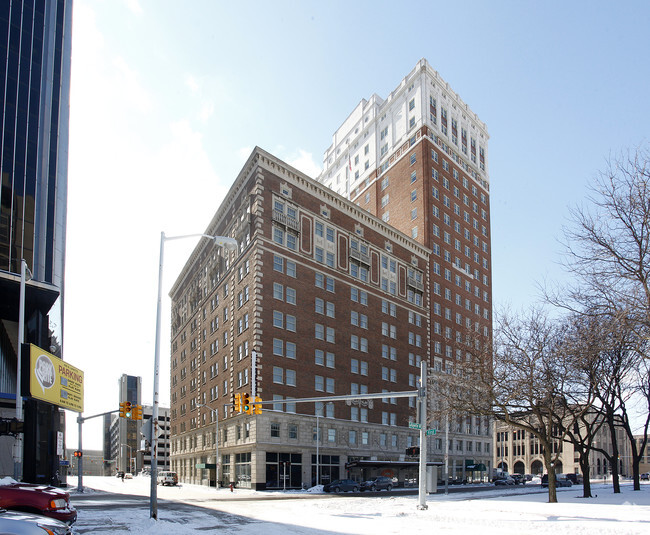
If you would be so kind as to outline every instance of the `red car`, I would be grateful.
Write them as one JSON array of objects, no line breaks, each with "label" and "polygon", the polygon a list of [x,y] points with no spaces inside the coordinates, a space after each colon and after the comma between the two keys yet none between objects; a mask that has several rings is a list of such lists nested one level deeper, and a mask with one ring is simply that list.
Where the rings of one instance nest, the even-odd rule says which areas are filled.
[{"label": "red car", "polygon": [[77,510],[71,505],[69,493],[52,486],[15,482],[7,484],[0,483],[0,508],[35,513],[56,519],[71,525],[77,520]]}]

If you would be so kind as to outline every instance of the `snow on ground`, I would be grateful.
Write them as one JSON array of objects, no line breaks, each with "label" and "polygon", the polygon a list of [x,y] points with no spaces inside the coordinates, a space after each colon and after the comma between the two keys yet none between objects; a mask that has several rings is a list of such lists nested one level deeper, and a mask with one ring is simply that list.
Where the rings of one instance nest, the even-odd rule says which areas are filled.
[{"label": "snow on ground", "polygon": [[[80,534],[106,532],[119,535],[128,533],[185,535],[203,532],[250,535],[410,534],[441,533],[492,535],[506,533],[527,534],[546,534],[569,533],[573,535],[650,534],[650,484],[642,484],[640,491],[633,491],[631,483],[623,482],[621,494],[614,494],[610,483],[593,483],[591,500],[582,498],[582,487],[558,489],[559,504],[548,504],[548,493],[537,487],[518,487],[479,492],[427,496],[428,510],[417,510],[418,496],[364,497],[363,493],[332,497],[316,492],[259,492],[243,489],[219,489],[183,484],[176,487],[158,487],[159,518],[157,522],[149,519],[149,507],[127,507],[128,499],[114,501],[110,509],[101,511],[84,504],[84,495],[104,491],[149,496],[150,479],[141,477],[123,481],[114,477],[84,477],[84,494],[76,493],[76,478],[68,478],[73,502],[80,512],[74,531]],[[171,510],[164,500],[180,501],[246,518],[217,515],[208,510],[180,512]]]}]

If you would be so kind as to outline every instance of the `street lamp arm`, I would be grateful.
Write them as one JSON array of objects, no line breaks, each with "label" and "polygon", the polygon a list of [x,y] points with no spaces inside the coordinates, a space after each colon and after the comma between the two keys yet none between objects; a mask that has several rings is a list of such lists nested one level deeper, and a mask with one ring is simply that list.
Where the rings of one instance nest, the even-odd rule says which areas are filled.
[{"label": "street lamp arm", "polygon": [[215,245],[219,245],[231,250],[237,250],[238,246],[237,240],[233,238],[222,236],[216,236],[202,233],[174,236],[166,236],[163,231],[162,236],[163,241],[170,241],[179,239],[183,239],[195,237],[204,237],[210,239],[214,241]]},{"label": "street lamp arm", "polygon": [[[159,411],[159,387],[160,353],[160,338],[162,303],[162,290],[164,247],[166,241],[197,237],[205,237],[214,241],[215,245],[221,246],[229,250],[238,251],[238,242],[233,238],[222,236],[215,236],[202,233],[167,237],[164,232],[161,232],[159,265],[155,340],[154,355],[153,399],[152,406],[151,429],[152,442],[151,461],[150,513],[150,517],[156,520],[158,519],[157,496],[157,468],[158,461],[157,430]],[[216,419],[218,426],[218,412]]]}]

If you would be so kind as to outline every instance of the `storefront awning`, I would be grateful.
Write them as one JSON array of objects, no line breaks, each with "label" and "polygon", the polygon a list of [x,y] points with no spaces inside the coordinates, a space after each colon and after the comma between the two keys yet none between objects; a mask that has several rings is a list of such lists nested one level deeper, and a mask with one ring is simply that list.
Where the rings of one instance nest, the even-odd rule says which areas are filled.
[{"label": "storefront awning", "polygon": [[478,464],[467,465],[464,469],[471,471],[485,471],[487,470],[486,466],[482,463],[478,463]]},{"label": "storefront awning", "polygon": [[[367,460],[357,460],[345,464],[346,469],[355,468],[395,468],[399,469],[408,468],[416,468],[420,465],[418,461],[389,461]],[[427,466],[442,466],[444,463],[437,461],[430,462],[427,462]]]}]

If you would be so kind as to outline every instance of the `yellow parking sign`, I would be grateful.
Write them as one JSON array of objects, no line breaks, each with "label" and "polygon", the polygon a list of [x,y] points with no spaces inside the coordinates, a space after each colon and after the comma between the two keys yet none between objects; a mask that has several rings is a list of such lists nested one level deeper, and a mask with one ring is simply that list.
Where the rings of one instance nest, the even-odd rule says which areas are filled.
[{"label": "yellow parking sign", "polygon": [[46,351],[30,343],[30,393],[32,397],[54,404],[63,408],[72,410],[80,413],[83,412],[83,387],[84,375],[82,371],[58,358]]}]

